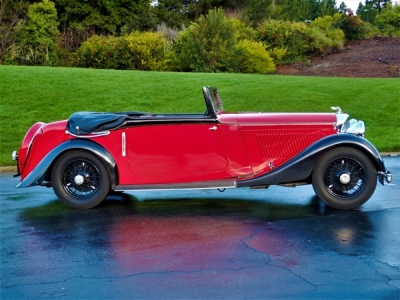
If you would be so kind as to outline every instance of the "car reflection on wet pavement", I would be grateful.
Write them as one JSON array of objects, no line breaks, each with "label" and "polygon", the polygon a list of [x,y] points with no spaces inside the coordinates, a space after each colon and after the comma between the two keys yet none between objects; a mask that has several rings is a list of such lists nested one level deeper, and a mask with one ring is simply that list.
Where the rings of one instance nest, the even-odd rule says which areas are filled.
[{"label": "car reflection on wet pavement", "polygon": [[344,211],[329,209],[316,198],[310,185],[294,188],[272,187],[267,190],[251,190],[247,189],[227,190],[223,193],[214,190],[174,192],[149,192],[127,193],[111,196],[99,207],[89,210],[72,210],[56,199],[52,190],[41,187],[15,190],[17,180],[9,173],[0,173],[1,221],[1,299],[47,298],[102,299],[127,298],[131,299],[244,298],[361,298],[400,299],[400,255],[398,250],[400,243],[400,195],[399,191],[400,157],[384,158],[388,168],[394,175],[393,185],[384,188],[379,186],[371,199],[358,210]]}]

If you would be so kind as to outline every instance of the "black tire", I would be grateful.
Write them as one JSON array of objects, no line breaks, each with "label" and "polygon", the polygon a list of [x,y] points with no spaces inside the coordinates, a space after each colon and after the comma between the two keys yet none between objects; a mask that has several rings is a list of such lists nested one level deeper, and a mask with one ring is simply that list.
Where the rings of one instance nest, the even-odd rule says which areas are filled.
[{"label": "black tire", "polygon": [[367,201],[372,195],[375,190],[377,182],[377,174],[376,169],[370,159],[362,152],[352,148],[346,147],[341,147],[328,152],[321,157],[314,168],[312,176],[312,184],[315,192],[320,199],[329,206],[338,209],[353,209],[358,207]]},{"label": "black tire", "polygon": [[106,168],[101,160],[93,154],[86,151],[78,150],[74,151],[70,151],[62,155],[56,162],[52,171],[52,185],[55,193],[61,201],[72,208],[85,209],[94,207],[102,202],[106,197],[110,189],[110,184],[109,175]]}]

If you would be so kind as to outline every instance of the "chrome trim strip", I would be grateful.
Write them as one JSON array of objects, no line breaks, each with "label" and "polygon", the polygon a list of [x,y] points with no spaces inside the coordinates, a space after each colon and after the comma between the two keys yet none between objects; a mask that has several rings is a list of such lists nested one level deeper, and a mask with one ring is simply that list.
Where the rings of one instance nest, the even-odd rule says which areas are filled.
[{"label": "chrome trim strip", "polygon": [[76,135],[72,133],[67,130],[66,129],[65,133],[77,138],[93,138],[109,135],[110,133],[110,131],[105,131],[99,132],[95,134],[81,135]]},{"label": "chrome trim strip", "polygon": [[[281,122],[283,123],[275,122],[277,123],[269,122],[247,123],[240,123],[240,121],[237,125],[241,127],[244,127],[249,126],[247,127],[254,126],[299,126],[310,125],[310,124],[318,126],[328,126],[334,124],[331,122],[311,122],[313,123],[307,122]],[[221,123],[224,124],[231,124],[229,123]],[[233,124],[235,123],[230,123]]]},{"label": "chrome trim strip", "polygon": [[162,184],[130,185],[119,185],[115,186],[115,191],[134,190],[139,190],[143,191],[150,190],[188,190],[209,189],[236,188],[236,181],[232,179],[228,179],[230,180],[225,180],[202,182],[179,183],[173,184]]},{"label": "chrome trim strip", "polygon": [[126,136],[125,132],[122,132],[122,156],[125,157],[126,155]]}]

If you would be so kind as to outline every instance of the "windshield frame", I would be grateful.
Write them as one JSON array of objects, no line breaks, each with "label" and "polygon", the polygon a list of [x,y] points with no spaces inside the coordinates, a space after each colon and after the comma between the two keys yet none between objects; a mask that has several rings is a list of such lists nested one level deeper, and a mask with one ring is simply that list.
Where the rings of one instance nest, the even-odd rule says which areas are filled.
[{"label": "windshield frame", "polygon": [[218,89],[214,87],[205,87],[204,86],[203,91],[205,98],[208,114],[209,116],[214,117],[221,114],[225,112],[222,102],[221,98],[218,92]]}]

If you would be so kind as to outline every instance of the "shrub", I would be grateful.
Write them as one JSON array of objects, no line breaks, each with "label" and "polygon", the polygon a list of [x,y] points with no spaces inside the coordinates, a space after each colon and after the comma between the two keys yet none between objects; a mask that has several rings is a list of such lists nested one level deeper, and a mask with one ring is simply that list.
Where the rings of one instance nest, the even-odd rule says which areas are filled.
[{"label": "shrub", "polygon": [[100,36],[93,36],[81,44],[81,45],[75,54],[75,60],[74,65],[80,67],[94,68],[101,69],[126,69],[127,65],[124,59],[124,48],[123,39],[121,38],[109,36],[108,37]]},{"label": "shrub", "polygon": [[342,29],[345,35],[346,40],[361,40],[367,38],[369,35],[369,29],[370,27],[357,16],[351,15],[342,14],[340,19],[338,20],[337,24],[340,29]]},{"label": "shrub", "polygon": [[332,50],[341,50],[344,48],[345,36],[344,32],[340,29],[336,28],[338,29],[333,29],[326,32],[327,37],[331,39],[332,41]]},{"label": "shrub", "polygon": [[230,71],[235,71],[236,67],[233,59],[235,40],[235,32],[233,24],[225,15],[223,9],[210,10],[206,16],[201,16],[197,22],[190,25],[187,30],[181,32],[175,44],[174,48],[176,56],[176,69],[184,71],[209,72]]},{"label": "shrub", "polygon": [[[374,31],[371,25],[363,21],[357,16],[350,14],[340,14],[338,13],[332,16],[328,16],[320,17],[314,20],[310,25],[312,27],[317,27],[321,29],[333,42],[333,46],[337,45],[339,48],[342,43],[340,40],[359,40],[364,39],[372,35]],[[337,29],[341,29],[345,35],[343,39],[342,35]]]},{"label": "shrub", "polygon": [[376,17],[375,21],[375,25],[377,25],[381,32],[383,36],[400,36],[400,5],[396,5],[392,6],[391,5],[387,5],[386,7],[382,9],[381,13]]},{"label": "shrub", "polygon": [[328,15],[327,16],[319,17],[312,21],[310,25],[312,27],[317,27],[325,31],[328,31],[334,28],[339,28],[339,23],[342,15],[338,13],[332,16]]},{"label": "shrub", "polygon": [[237,43],[235,48],[237,53],[236,58],[238,66],[240,71],[244,73],[255,73],[264,74],[271,73],[275,71],[275,65],[272,59],[268,53],[265,49],[265,45],[263,43],[250,40],[242,40]]},{"label": "shrub", "polygon": [[142,32],[136,31],[124,38],[127,49],[127,53],[125,56],[129,65],[129,69],[140,70],[157,71],[166,70],[169,60],[170,44],[162,33],[154,32]]},{"label": "shrub", "polygon": [[310,50],[318,53],[319,54],[327,54],[333,51],[342,50],[344,46],[344,41],[345,37],[344,32],[335,25],[341,18],[339,14],[332,16],[328,16],[320,17],[313,21],[307,31],[307,33],[310,45]]},{"label": "shrub", "polygon": [[9,63],[14,63],[30,65],[56,65],[58,60],[57,54],[55,48],[55,41],[57,36],[59,35],[57,17],[57,12],[54,3],[48,0],[44,0],[41,2],[31,4],[28,9],[26,24],[20,23],[21,29],[17,40],[10,48],[7,54],[7,59]]},{"label": "shrub", "polygon": [[283,60],[286,55],[287,49],[285,48],[280,48],[276,47],[269,51],[270,55],[273,59],[276,64],[280,64],[283,63]]},{"label": "shrub", "polygon": [[94,36],[85,41],[78,50],[75,55],[75,66],[104,69],[121,69],[142,70],[157,71],[166,69],[170,50],[170,46],[168,42],[161,33],[145,32],[141,33],[136,31],[125,37],[101,36]]},{"label": "shrub", "polygon": [[282,62],[286,62],[297,61],[303,58],[310,48],[307,42],[307,25],[298,22],[294,23],[289,21],[277,20],[267,20],[259,25],[258,29],[260,41],[267,45],[268,49],[286,49],[285,55],[282,59]]},{"label": "shrub", "polygon": [[319,54],[327,54],[331,52],[332,46],[332,40],[328,38],[326,34],[316,27],[310,27],[307,31],[308,38],[310,46],[310,50],[315,52]]},{"label": "shrub", "polygon": [[247,25],[239,19],[234,17],[228,18],[232,25],[234,30],[235,39],[238,40],[248,39],[249,40],[255,40],[257,37],[257,31]]}]

